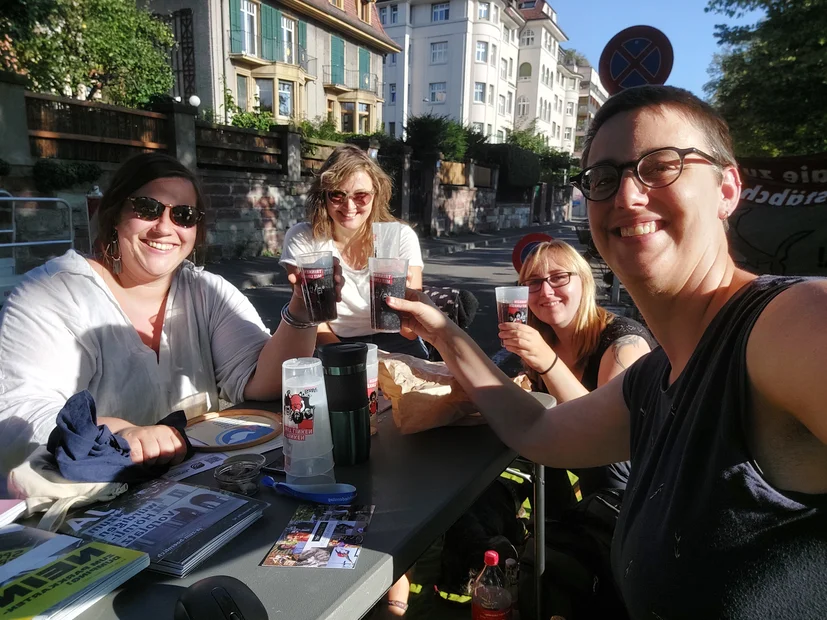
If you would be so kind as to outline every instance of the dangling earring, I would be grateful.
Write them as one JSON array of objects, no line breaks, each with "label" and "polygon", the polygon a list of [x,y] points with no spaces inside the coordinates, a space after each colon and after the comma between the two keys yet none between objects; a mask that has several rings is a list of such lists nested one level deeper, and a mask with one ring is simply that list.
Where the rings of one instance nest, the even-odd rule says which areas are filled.
[{"label": "dangling earring", "polygon": [[120,274],[122,270],[122,264],[117,232],[115,232],[110,243],[107,247],[106,252],[111,264],[111,270],[114,275]]}]

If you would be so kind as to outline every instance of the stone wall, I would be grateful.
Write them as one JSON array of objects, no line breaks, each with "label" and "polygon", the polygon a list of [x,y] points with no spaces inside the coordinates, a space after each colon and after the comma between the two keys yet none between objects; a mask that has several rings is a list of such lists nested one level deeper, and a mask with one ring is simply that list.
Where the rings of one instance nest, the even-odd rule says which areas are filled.
[{"label": "stone wall", "polygon": [[210,206],[207,216],[207,261],[237,258],[247,258],[263,255],[278,255],[281,251],[285,233],[292,225],[306,220],[305,197],[309,187],[309,180],[294,182],[285,180],[283,176],[215,170],[201,170],[200,175],[206,196]]},{"label": "stone wall", "polygon": [[438,236],[476,232],[490,232],[504,229],[526,227],[530,225],[531,206],[527,203],[496,203],[496,190],[489,188],[471,188],[463,186],[440,185],[434,212],[432,234]]}]

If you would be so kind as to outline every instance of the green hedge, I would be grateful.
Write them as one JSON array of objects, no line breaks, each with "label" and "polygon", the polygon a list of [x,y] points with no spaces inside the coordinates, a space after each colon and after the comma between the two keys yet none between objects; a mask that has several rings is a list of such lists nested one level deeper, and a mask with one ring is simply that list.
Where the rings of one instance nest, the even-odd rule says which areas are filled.
[{"label": "green hedge", "polygon": [[489,145],[481,145],[480,150],[484,162],[498,164],[500,171],[499,186],[509,186],[521,188],[530,188],[537,184],[540,178],[540,160],[537,154],[512,144],[493,144]]}]

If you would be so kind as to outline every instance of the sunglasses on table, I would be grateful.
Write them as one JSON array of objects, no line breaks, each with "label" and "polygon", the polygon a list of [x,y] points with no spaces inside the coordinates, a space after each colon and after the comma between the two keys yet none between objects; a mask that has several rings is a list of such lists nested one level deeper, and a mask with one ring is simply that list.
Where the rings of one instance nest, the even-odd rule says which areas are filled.
[{"label": "sunglasses on table", "polygon": [[566,286],[570,281],[572,276],[576,276],[577,274],[573,272],[556,272],[544,278],[537,278],[526,280],[522,285],[528,287],[529,293],[536,293],[541,291],[544,283],[548,283],[551,288],[554,289]]},{"label": "sunglasses on table", "polygon": [[184,228],[190,228],[196,225],[204,217],[204,212],[195,206],[187,205],[166,205],[153,198],[147,197],[132,197],[128,199],[132,206],[133,211],[138,218],[145,221],[154,221],[160,219],[166,207],[170,209],[170,218],[174,225]]},{"label": "sunglasses on table", "polygon": [[344,204],[349,199],[353,201],[356,206],[363,207],[370,203],[374,195],[374,191],[359,191],[352,193],[339,190],[328,190],[326,193],[327,198],[330,203],[338,206]]},{"label": "sunglasses on table", "polygon": [[625,170],[632,169],[634,175],[639,182],[645,186],[654,189],[663,188],[675,183],[684,170],[686,157],[691,154],[697,155],[707,161],[693,160],[689,163],[703,163],[720,167],[721,165],[714,157],[694,147],[687,148],[663,147],[645,154],[636,160],[617,165],[609,163],[600,163],[586,168],[570,180],[571,184],[580,189],[586,198],[593,201],[607,200],[617,193]]}]

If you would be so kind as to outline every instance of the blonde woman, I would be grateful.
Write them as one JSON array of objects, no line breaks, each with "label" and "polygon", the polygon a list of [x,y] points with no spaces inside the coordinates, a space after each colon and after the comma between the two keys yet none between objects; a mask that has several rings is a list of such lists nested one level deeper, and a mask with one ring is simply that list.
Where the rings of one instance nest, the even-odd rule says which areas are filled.
[{"label": "blonde woman", "polygon": [[[305,253],[330,250],[340,260],[345,280],[341,301],[337,305],[338,319],[318,326],[317,344],[351,340],[376,343],[383,350],[406,353],[427,359],[427,350],[419,338],[411,340],[399,334],[378,333],[371,329],[370,312],[370,288],[367,259],[373,255],[372,223],[396,221],[389,209],[392,188],[390,178],[368,154],[354,145],[344,145],[335,149],[325,162],[309,191],[306,202],[310,221],[297,224],[289,229],[285,237],[280,263],[293,275],[296,271],[296,257]],[[408,259],[407,287],[421,290],[423,264],[418,239],[410,226],[402,225],[399,258]]]},{"label": "blonde woman", "polygon": [[[519,282],[529,288],[528,324],[512,323],[499,324],[500,336],[506,349],[522,359],[533,390],[551,393],[561,403],[583,396],[620,374],[635,361],[650,351],[656,343],[646,328],[634,320],[614,315],[596,304],[596,287],[590,266],[571,245],[559,240],[540,243],[527,258],[520,271]],[[581,490],[585,496],[601,488],[624,488],[629,474],[629,464],[625,462],[596,468],[577,469]],[[566,477],[559,476],[561,493],[570,489]]]}]

